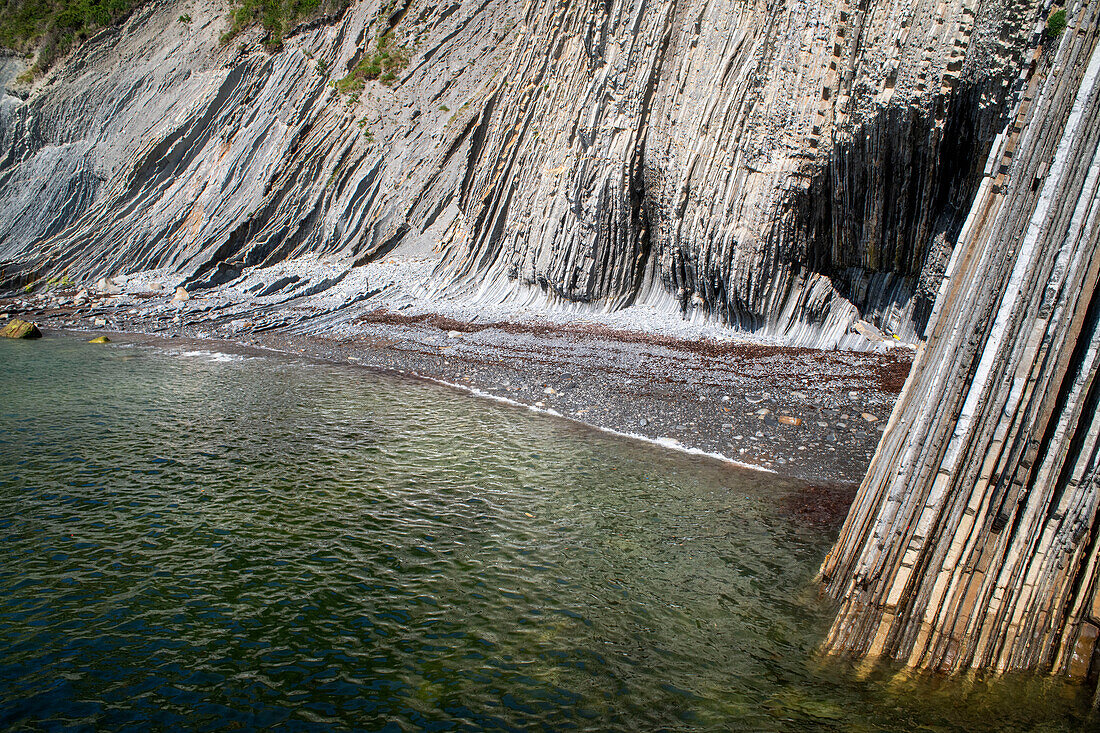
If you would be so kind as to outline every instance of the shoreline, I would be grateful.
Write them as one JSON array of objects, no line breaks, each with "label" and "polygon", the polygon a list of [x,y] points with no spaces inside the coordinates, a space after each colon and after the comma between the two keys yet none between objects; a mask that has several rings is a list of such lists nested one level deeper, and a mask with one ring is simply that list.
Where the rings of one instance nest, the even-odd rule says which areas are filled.
[{"label": "shoreline", "polygon": [[[852,490],[863,477],[912,361],[907,348],[879,352],[825,351],[744,340],[721,341],[626,329],[602,323],[541,320],[461,320],[445,312],[401,313],[377,304],[344,318],[337,327],[299,333],[303,319],[259,330],[240,328],[243,304],[221,304],[221,314],[202,296],[180,303],[169,302],[167,293],[146,292],[116,297],[93,295],[88,302],[65,302],[65,295],[0,298],[0,313],[33,321],[41,328],[85,335],[145,336],[168,343],[180,338],[234,348],[305,357],[426,380],[636,440],[814,484]],[[279,310],[268,306],[263,315]]]}]

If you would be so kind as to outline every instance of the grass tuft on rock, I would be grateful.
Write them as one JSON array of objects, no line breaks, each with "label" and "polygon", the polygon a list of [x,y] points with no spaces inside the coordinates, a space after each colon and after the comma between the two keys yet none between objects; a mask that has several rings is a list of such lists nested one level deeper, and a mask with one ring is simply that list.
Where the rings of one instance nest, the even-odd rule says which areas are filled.
[{"label": "grass tuft on rock", "polygon": [[1045,31],[1048,38],[1052,40],[1058,39],[1063,33],[1068,25],[1066,9],[1061,9],[1050,14],[1047,21]]},{"label": "grass tuft on rock", "polygon": [[388,32],[377,39],[374,52],[365,54],[347,76],[335,82],[336,89],[344,93],[356,93],[362,90],[366,80],[378,80],[381,84],[390,85],[395,81],[398,75],[409,63],[408,51],[402,46],[393,44]]}]

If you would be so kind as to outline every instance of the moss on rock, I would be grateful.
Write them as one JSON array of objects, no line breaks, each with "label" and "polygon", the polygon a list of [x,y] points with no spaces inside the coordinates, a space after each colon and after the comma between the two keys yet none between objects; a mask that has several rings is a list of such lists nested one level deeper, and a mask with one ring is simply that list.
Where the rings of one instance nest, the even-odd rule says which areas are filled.
[{"label": "moss on rock", "polygon": [[16,339],[29,339],[38,338],[42,336],[41,332],[35,324],[18,319],[13,319],[2,329],[0,329],[0,337]]}]

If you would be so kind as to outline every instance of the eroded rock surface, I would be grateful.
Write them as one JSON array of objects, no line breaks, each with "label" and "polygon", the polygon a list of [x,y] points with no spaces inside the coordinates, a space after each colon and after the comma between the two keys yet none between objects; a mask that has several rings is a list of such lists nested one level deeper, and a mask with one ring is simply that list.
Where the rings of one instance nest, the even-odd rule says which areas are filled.
[{"label": "eroded rock surface", "polygon": [[[546,301],[570,307],[607,309],[639,302],[768,332],[791,343],[831,346],[865,343],[849,326],[861,319],[900,339],[916,339],[980,176],[980,166],[1013,98],[1022,52],[1035,42],[1036,8],[1012,0],[931,2],[697,2],[434,2],[356,3],[340,16],[307,23],[291,33],[280,53],[267,53],[256,32],[222,45],[227,9],[217,1],[159,1],[89,41],[50,77],[0,103],[0,254],[8,285],[63,271],[81,279],[166,267],[191,289],[231,282],[243,269],[305,254],[332,257],[348,266],[396,252],[443,252],[434,288],[443,296]],[[390,86],[369,80],[361,92],[345,94],[332,87],[386,34],[411,60]]]},{"label": "eroded rock surface", "polygon": [[1095,680],[1099,658],[1095,645],[1100,627],[1100,380],[1100,33],[1098,8],[1082,5],[1071,8],[1069,28],[1059,40],[1034,55],[1013,120],[989,157],[980,191],[952,257],[923,346],[838,541],[822,568],[827,586],[842,602],[827,644],[834,652],[898,658],[912,665],[952,672],[975,669],[1052,671]]}]

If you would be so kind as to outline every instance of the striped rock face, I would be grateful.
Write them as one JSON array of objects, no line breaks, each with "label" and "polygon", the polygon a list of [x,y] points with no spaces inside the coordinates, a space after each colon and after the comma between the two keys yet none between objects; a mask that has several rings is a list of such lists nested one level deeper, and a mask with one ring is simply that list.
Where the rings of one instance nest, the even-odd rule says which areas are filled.
[{"label": "striped rock face", "polygon": [[[413,0],[393,6],[366,2],[296,28],[276,54],[266,51],[258,28],[223,45],[227,9],[218,2],[164,3],[135,13],[124,26],[99,33],[33,88],[11,83],[0,107],[0,257],[13,271],[95,277],[158,268],[197,278],[304,255],[337,257],[350,265],[401,252],[441,253],[435,286],[442,296],[542,301],[600,310],[638,303],[758,329],[792,343],[830,346],[866,341],[849,328],[860,319],[889,338],[915,339],[922,333],[942,272],[981,177],[981,166],[1011,104],[1038,11],[1021,2],[788,2],[580,2],[496,0],[442,4]],[[334,85],[377,49],[379,37],[409,58],[391,79]],[[15,77],[22,61],[7,58],[0,79]]]},{"label": "striped rock face", "polygon": [[1097,7],[1082,7],[1071,17],[1069,30],[1034,55],[1020,100],[988,159],[980,189],[949,264],[921,350],[837,544],[822,569],[828,587],[843,603],[827,644],[832,651],[894,658],[940,671],[1038,669],[1085,677],[1096,672],[1100,615],[1100,543],[1097,531],[1100,502],[1100,297],[1100,32]]}]

